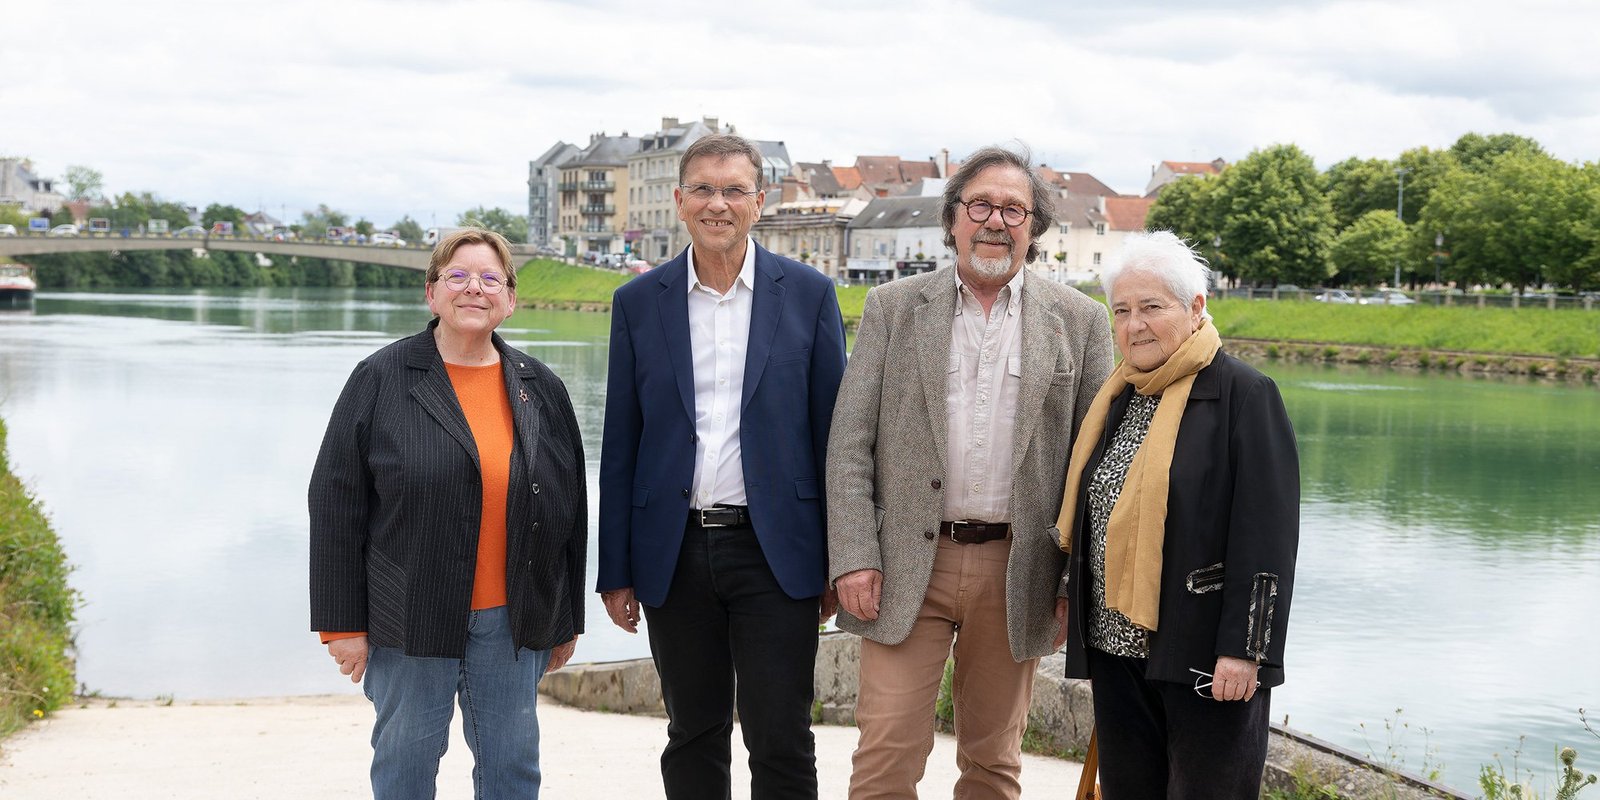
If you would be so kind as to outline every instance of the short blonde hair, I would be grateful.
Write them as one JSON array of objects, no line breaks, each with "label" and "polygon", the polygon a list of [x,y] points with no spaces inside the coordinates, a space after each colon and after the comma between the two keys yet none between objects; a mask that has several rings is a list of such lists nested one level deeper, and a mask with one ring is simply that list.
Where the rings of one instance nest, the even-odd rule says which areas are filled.
[{"label": "short blonde hair", "polygon": [[438,281],[443,268],[450,262],[461,247],[474,244],[484,244],[489,246],[496,252],[502,266],[508,288],[515,290],[516,284],[516,276],[512,266],[512,256],[509,243],[505,237],[496,232],[481,228],[469,227],[454,231],[441,240],[435,247],[431,256],[425,282],[430,284]]}]

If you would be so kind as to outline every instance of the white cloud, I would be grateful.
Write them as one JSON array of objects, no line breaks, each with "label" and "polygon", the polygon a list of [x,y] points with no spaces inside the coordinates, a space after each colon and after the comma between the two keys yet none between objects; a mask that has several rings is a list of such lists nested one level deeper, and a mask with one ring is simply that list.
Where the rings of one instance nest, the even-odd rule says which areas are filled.
[{"label": "white cloud", "polygon": [[1388,157],[1413,146],[1445,147],[1467,130],[1529,134],[1564,159],[1593,160],[1600,129],[1600,64],[1590,55],[1600,10],[1580,1],[1523,3],[1374,0],[1288,4],[1243,0],[1204,3],[1125,2],[1114,8],[1018,3],[1005,14],[975,1],[707,5],[617,0],[602,2],[281,2],[266,6],[157,0],[136,4],[90,0],[66,12],[38,3],[9,8],[0,70],[0,152],[31,156],[47,176],[79,163],[101,168],[112,191],[147,190],[195,204],[222,202],[292,215],[321,202],[384,224],[407,213],[427,225],[478,204],[525,208],[526,163],[558,139],[584,144],[592,131],[647,133],[665,116],[716,116],[756,138],[783,139],[796,159],[847,162],[859,153],[927,157],[947,146],[957,157],[985,143],[1021,139],[1057,168],[1090,171],[1122,191],[1137,192],[1158,160],[1234,159],[1273,142],[1295,141],[1325,165],[1351,155]]}]

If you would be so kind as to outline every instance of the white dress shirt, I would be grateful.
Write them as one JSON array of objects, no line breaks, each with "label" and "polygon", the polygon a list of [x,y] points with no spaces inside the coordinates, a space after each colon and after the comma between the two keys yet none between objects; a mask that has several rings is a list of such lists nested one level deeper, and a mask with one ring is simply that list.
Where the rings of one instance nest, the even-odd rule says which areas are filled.
[{"label": "white dress shirt", "polygon": [[1017,399],[1021,380],[1021,291],[1025,268],[1021,270],[1001,289],[987,317],[978,301],[956,271],[957,295],[947,376],[947,453],[944,519],[1009,523],[1013,465],[1012,450]]},{"label": "white dress shirt", "polygon": [[690,508],[707,509],[719,504],[747,505],[740,440],[740,418],[746,357],[753,303],[755,244],[747,237],[745,257],[738,276],[725,295],[699,282],[692,245],[688,253],[688,312],[695,399],[696,452]]}]

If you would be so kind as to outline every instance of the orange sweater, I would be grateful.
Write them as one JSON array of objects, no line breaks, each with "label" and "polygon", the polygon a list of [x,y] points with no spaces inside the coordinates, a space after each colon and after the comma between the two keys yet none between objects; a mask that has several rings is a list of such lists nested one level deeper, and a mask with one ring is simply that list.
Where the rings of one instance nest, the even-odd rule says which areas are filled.
[{"label": "orange sweater", "polygon": [[[507,531],[506,527],[511,458],[514,440],[513,416],[499,363],[480,367],[446,364],[447,371],[476,443],[481,471],[482,509],[471,609],[480,610],[506,605]],[[322,632],[321,642],[364,635],[365,632]]]}]

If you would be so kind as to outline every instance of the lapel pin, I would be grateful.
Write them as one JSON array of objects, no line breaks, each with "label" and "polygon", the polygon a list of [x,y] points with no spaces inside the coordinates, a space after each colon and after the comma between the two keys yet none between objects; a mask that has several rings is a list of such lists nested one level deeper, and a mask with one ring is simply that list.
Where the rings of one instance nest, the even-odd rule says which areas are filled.
[{"label": "lapel pin", "polygon": [[529,401],[528,395],[525,389],[519,389],[519,396],[521,401],[525,403]]}]

